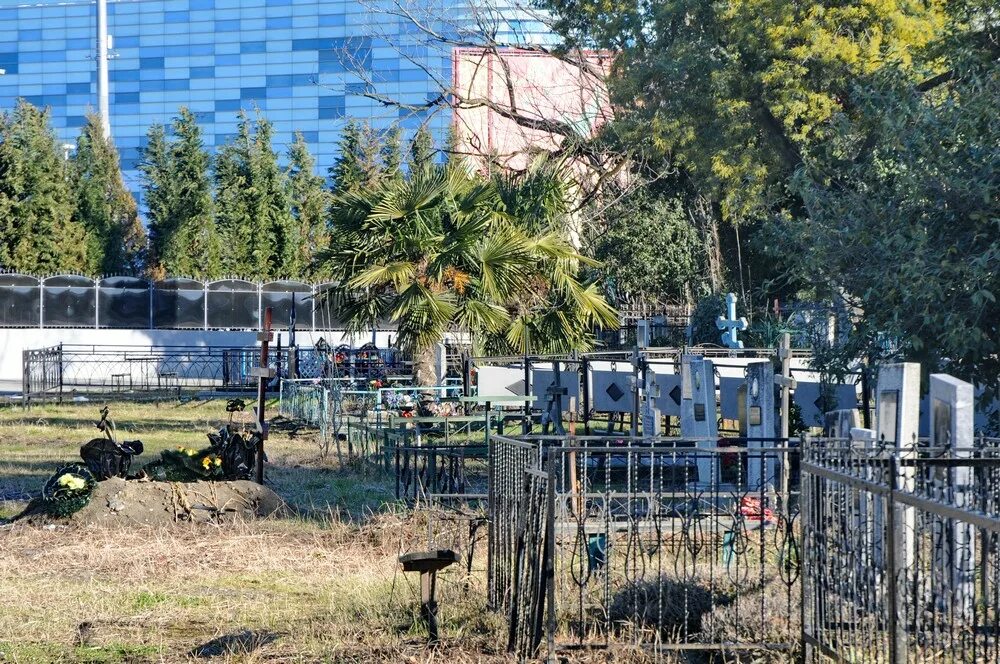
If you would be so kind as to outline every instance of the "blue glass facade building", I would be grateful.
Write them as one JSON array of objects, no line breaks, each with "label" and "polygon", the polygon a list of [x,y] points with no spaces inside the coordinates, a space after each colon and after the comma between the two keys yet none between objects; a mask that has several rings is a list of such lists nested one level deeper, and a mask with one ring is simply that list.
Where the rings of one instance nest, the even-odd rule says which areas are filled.
[{"label": "blue glass facade building", "polygon": [[[208,148],[224,144],[235,133],[237,111],[257,107],[275,124],[275,148],[281,152],[301,130],[316,157],[321,174],[334,161],[341,129],[350,117],[365,120],[380,128],[395,123],[410,131],[426,121],[440,137],[450,121],[447,113],[427,114],[385,105],[362,95],[367,90],[416,106],[441,93],[437,80],[450,81],[451,61],[448,50],[430,47],[410,20],[374,9],[364,0],[109,0],[109,33],[112,38],[110,69],[110,121],[129,187],[138,194],[140,182],[136,168],[148,128],[155,123],[167,124],[183,104],[197,113]],[[0,108],[11,109],[18,97],[51,109],[52,123],[61,140],[74,143],[86,111],[97,108],[95,62],[96,4],[86,0],[0,0],[0,70]],[[453,26],[469,0],[418,0],[426,17],[446,16]]]}]

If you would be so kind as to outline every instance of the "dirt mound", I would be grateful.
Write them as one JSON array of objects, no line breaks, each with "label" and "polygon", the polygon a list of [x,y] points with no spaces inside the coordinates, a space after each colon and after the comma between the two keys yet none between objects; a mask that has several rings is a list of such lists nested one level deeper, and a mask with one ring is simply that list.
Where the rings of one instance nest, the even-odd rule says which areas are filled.
[{"label": "dirt mound", "polygon": [[91,524],[120,524],[169,525],[180,522],[195,523],[216,523],[288,514],[291,510],[278,495],[268,488],[250,481],[229,481],[163,482],[112,478],[98,483],[88,504],[67,519],[58,519],[45,513],[40,500],[33,501],[17,519],[40,524],[57,522],[82,525]]}]

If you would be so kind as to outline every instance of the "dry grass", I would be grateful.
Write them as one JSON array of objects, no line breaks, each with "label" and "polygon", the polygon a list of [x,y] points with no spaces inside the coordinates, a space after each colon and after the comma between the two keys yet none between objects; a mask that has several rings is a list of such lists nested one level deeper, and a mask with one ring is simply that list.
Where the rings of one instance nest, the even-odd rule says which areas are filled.
[{"label": "dry grass", "polygon": [[[300,516],[226,526],[180,526],[162,529],[38,528],[16,523],[0,526],[0,585],[4,604],[0,616],[0,662],[149,662],[211,659],[222,662],[503,662],[503,621],[483,608],[485,575],[475,572],[469,579],[458,564],[439,576],[442,646],[428,650],[424,643],[425,628],[418,619],[419,578],[400,573],[397,558],[402,552],[426,548],[430,514],[403,512],[392,503],[389,479],[376,472],[359,473],[338,469],[332,459],[320,459],[314,439],[277,434],[269,442],[269,479],[276,491],[300,509]],[[79,446],[95,434],[92,424],[99,403],[0,410],[0,494],[35,493],[59,462],[76,458]],[[123,438],[141,437],[148,450],[140,462],[168,447],[203,445],[206,433],[226,419],[222,402],[154,406],[111,405]],[[6,516],[19,510],[24,501],[0,501]]]}]

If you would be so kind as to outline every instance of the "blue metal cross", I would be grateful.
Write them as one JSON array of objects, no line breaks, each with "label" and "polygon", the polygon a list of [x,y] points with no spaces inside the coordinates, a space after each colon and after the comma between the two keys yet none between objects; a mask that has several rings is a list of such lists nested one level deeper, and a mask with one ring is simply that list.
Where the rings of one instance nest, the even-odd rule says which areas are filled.
[{"label": "blue metal cross", "polygon": [[743,342],[737,338],[737,332],[747,329],[748,325],[746,318],[742,317],[736,318],[736,306],[737,298],[734,293],[728,293],[726,297],[727,311],[727,317],[720,316],[717,320],[717,328],[721,330],[725,330],[721,336],[723,344],[732,349],[743,349]]}]

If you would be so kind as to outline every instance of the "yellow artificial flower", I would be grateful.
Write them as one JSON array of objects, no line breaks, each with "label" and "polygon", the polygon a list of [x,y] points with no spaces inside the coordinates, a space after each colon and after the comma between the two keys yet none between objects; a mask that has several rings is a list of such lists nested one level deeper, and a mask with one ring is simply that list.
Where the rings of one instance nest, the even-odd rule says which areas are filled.
[{"label": "yellow artificial flower", "polygon": [[196,456],[197,452],[195,449],[189,448],[185,450],[186,455],[190,457]]},{"label": "yellow artificial flower", "polygon": [[86,484],[84,479],[70,473],[64,473],[58,480],[58,484],[71,490],[79,490],[85,488]]},{"label": "yellow artificial flower", "polygon": [[217,456],[214,460],[214,464],[217,468],[218,467],[222,465],[222,459],[218,457]]},{"label": "yellow artificial flower", "polygon": [[212,461],[211,461],[210,457],[207,457],[203,458],[202,463],[203,467],[207,470],[211,465]]}]

